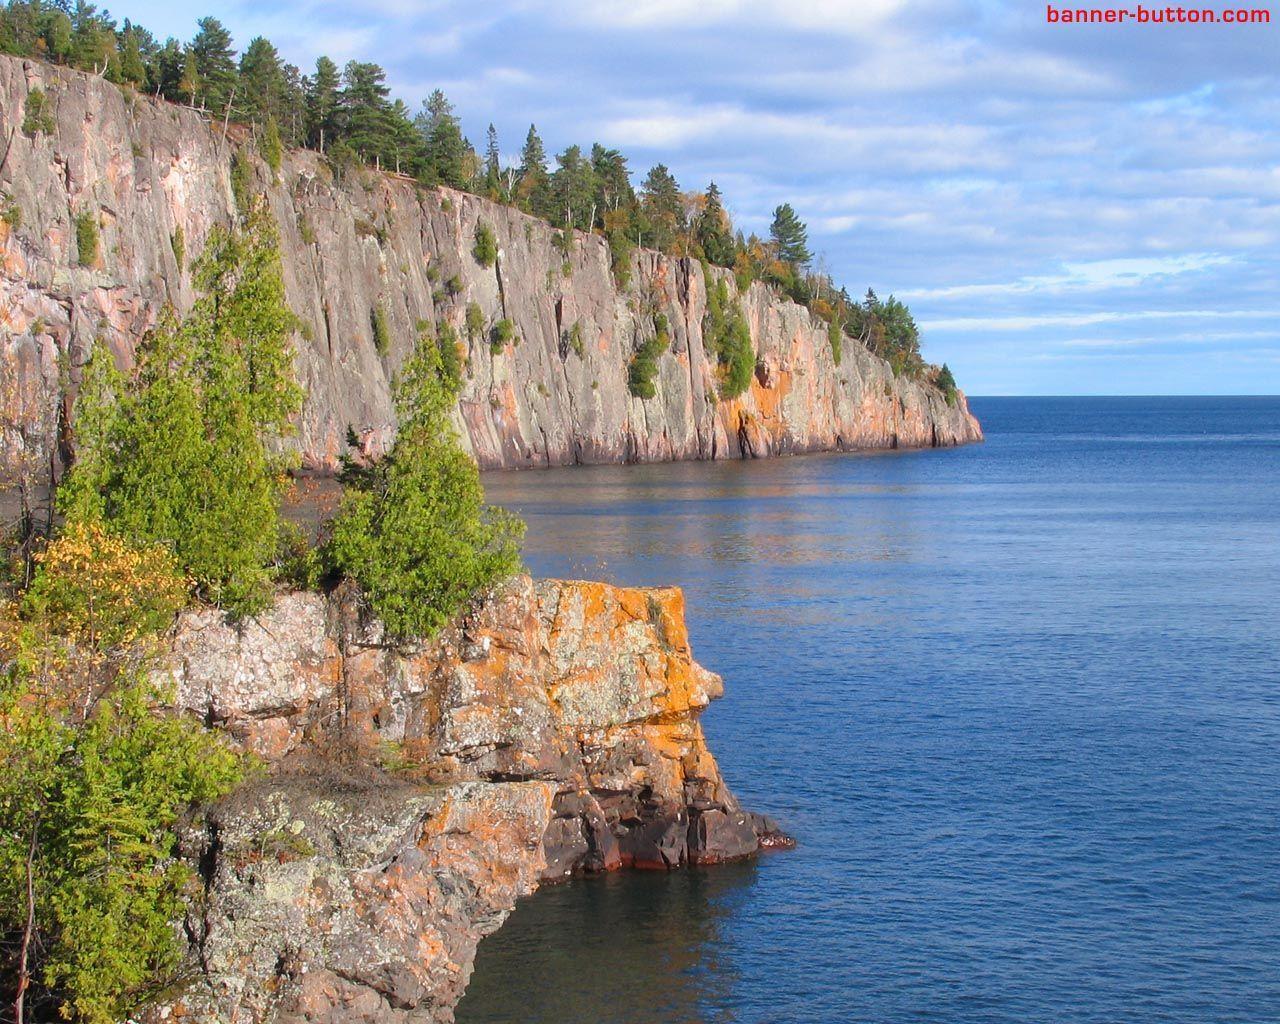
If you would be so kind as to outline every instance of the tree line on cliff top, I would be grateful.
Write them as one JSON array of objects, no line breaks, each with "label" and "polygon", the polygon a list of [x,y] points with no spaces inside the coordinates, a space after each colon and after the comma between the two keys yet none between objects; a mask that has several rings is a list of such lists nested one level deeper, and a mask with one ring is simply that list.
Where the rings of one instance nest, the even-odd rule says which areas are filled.
[{"label": "tree line on cliff top", "polygon": [[[309,75],[284,60],[270,41],[256,36],[238,56],[230,32],[214,17],[201,18],[192,41],[161,40],[129,19],[119,23],[83,0],[11,0],[0,11],[0,52],[43,59],[94,73],[123,87],[204,110],[212,120],[251,125],[265,156],[278,162],[281,147],[305,147],[323,153],[336,170],[364,164],[408,175],[429,186],[443,185],[514,205],[559,227],[600,233],[608,240],[620,283],[626,284],[631,251],[637,244],[733,270],[740,289],[760,280],[807,307],[831,327],[833,354],[840,359],[840,331],[890,362],[896,374],[935,379],[937,372],[921,359],[918,329],[907,307],[891,297],[883,302],[870,291],[859,301],[815,268],[805,226],[789,203],[777,206],[768,238],[735,230],[717,185],[687,192],[662,163],[650,168],[637,190],[625,154],[597,143],[588,150],[574,144],[554,156],[554,168],[535,126],[530,126],[516,163],[504,163],[495,127],[489,125],[482,153],[465,137],[460,120],[444,93],[436,89],[416,113],[401,99],[391,97],[384,70],[374,62],[351,61],[343,68],[322,55]],[[39,111],[28,127],[39,131],[44,113]]]}]

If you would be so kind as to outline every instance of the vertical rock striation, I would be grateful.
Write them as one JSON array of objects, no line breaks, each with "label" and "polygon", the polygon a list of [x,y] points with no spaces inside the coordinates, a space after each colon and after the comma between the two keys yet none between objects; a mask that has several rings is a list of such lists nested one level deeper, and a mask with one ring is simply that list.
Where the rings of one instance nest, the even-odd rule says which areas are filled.
[{"label": "vertical rock striation", "polygon": [[[717,401],[715,359],[705,345],[702,328],[708,284],[700,264],[639,249],[632,258],[629,287],[617,288],[604,238],[577,232],[568,256],[555,246],[549,224],[475,196],[422,187],[404,177],[356,170],[337,177],[317,153],[288,152],[278,173],[251,156],[253,188],[265,192],[280,227],[288,300],[300,319],[297,369],[309,395],[294,442],[306,466],[332,470],[351,428],[369,452],[384,450],[395,432],[390,382],[412,349],[420,325],[452,324],[465,348],[468,368],[456,420],[482,468],[603,462],[730,458],[819,450],[954,445],[982,439],[962,396],[951,406],[929,385],[893,376],[887,364],[846,338],[841,366],[835,366],[825,328],[808,311],[756,284],[738,297],[751,326],[759,367],[748,393],[732,401]],[[0,56],[0,187],[7,218],[0,219],[0,322],[7,447],[49,448],[58,442],[57,416],[43,416],[74,382],[94,338],[105,339],[123,364],[166,303],[185,310],[194,299],[190,265],[213,227],[230,223],[235,208],[230,171],[234,148],[252,151],[244,132],[233,127],[228,139],[195,111],[124,92],[90,75]],[[646,401],[629,395],[626,368],[659,311],[668,317],[672,345],[659,361],[656,397]],[[20,129],[31,88],[47,94],[57,129],[29,139]],[[92,266],[79,265],[73,221],[86,213],[97,220],[102,241]],[[495,266],[484,267],[472,257],[476,227],[483,222],[494,231],[501,251]],[[503,319],[514,325],[514,340],[491,350],[491,331]],[[375,315],[391,328],[384,352],[374,342]],[[465,311],[474,304],[484,327],[468,336]]]},{"label": "vertical rock striation", "polygon": [[186,839],[187,853],[200,867],[205,889],[187,921],[196,979],[152,1015],[173,1014],[195,1022],[447,1022],[470,974],[477,942],[500,925],[518,897],[572,873],[632,867],[666,869],[738,858],[787,841],[770,821],[743,810],[724,783],[697,721],[704,706],[722,692],[721,679],[692,660],[679,589],[636,589],[520,577],[498,589],[433,642],[410,650],[389,648],[352,593],[284,595],[264,617],[237,630],[213,610],[189,612],[178,623],[169,666],[182,708],[221,728],[265,761],[267,772],[218,806]]}]

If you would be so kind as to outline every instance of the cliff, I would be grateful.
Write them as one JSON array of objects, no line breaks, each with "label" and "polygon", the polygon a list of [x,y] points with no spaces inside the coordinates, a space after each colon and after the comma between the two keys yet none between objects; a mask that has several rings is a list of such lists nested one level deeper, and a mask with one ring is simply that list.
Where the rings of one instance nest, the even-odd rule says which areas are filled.
[{"label": "cliff", "polygon": [[[452,323],[465,343],[468,368],[456,420],[482,468],[601,462],[729,458],[815,450],[953,445],[982,439],[962,395],[953,407],[931,386],[893,376],[887,364],[847,338],[837,367],[824,328],[808,311],[754,283],[740,298],[759,358],[755,380],[741,399],[717,401],[715,356],[707,353],[702,332],[708,284],[700,264],[638,249],[626,291],[616,287],[604,238],[578,233],[568,256],[555,247],[549,224],[478,197],[420,186],[397,175],[355,171],[338,180],[317,153],[287,152],[278,173],[251,156],[252,187],[265,192],[280,227],[288,300],[299,319],[297,371],[309,394],[294,441],[307,467],[332,469],[351,427],[371,453],[384,449],[396,430],[389,383],[413,347],[418,321]],[[122,365],[167,302],[185,310],[194,299],[189,265],[214,226],[229,223],[235,210],[231,181],[233,148],[251,149],[234,125],[229,139],[197,112],[127,93],[90,75],[0,56],[0,214],[0,308],[6,449],[48,450],[56,441],[58,417],[48,412],[73,385],[94,337],[107,339]],[[656,397],[644,401],[628,393],[627,368],[636,347],[653,333],[653,313],[664,312],[670,324],[671,347],[659,360]],[[32,88],[44,89],[55,127],[30,139],[20,130]],[[79,265],[74,218],[88,215],[100,228],[99,254],[90,266]],[[494,230],[500,250],[496,266],[484,267],[471,255],[480,222]],[[487,332],[502,318],[513,322],[515,339],[492,354]],[[482,333],[468,338],[464,312],[474,302],[485,319]],[[375,342],[375,317],[389,328],[383,353]]]},{"label": "cliff", "polygon": [[178,623],[167,673],[177,682],[178,703],[262,758],[267,768],[185,835],[185,853],[199,866],[203,887],[186,921],[192,980],[148,1015],[155,1020],[400,1024],[447,1021],[467,982],[478,941],[500,925],[518,897],[575,872],[713,863],[788,842],[770,821],[743,811],[726,786],[703,738],[697,716],[722,691],[721,680],[692,660],[679,591],[518,578],[499,588],[432,643],[410,650],[389,649],[353,594],[286,593],[263,618],[236,631],[215,610],[188,611]]}]

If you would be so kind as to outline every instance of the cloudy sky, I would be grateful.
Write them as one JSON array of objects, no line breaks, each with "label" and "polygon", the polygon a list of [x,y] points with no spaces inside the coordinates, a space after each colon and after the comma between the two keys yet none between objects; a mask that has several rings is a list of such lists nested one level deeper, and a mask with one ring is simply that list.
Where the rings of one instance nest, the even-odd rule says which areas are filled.
[{"label": "cloudy sky", "polygon": [[[263,33],[304,70],[323,52],[337,60],[370,59],[385,65],[395,92],[414,107],[437,85],[455,102],[469,136],[480,146],[489,121],[497,125],[505,154],[515,155],[532,121],[552,151],[597,140],[626,151],[638,179],[653,162],[666,162],[686,189],[719,183],[738,226],[764,233],[775,205],[789,200],[804,218],[825,266],[856,295],[869,286],[908,300],[922,327],[927,358],[949,362],[962,386],[973,394],[1280,393],[1280,3],[1263,26],[1048,25],[1043,3],[972,0],[258,0],[205,4],[243,43]],[[191,38],[195,20],[178,5],[142,0],[115,8],[162,34]]]}]

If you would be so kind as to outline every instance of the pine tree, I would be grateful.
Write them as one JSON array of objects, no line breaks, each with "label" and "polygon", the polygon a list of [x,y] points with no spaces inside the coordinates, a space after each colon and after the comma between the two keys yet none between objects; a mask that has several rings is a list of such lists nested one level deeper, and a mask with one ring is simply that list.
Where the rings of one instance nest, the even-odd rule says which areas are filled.
[{"label": "pine tree", "polygon": [[523,147],[517,192],[521,207],[527,211],[542,217],[550,212],[549,178],[545,148],[535,126],[531,124]]},{"label": "pine tree", "polygon": [[340,74],[337,66],[327,55],[317,58],[315,73],[305,82],[306,126],[306,140],[308,145],[323,152],[326,146],[335,142],[340,101]]},{"label": "pine tree", "polygon": [[484,166],[486,192],[491,199],[498,200],[502,198],[501,194],[502,188],[500,160],[500,153],[497,130],[491,122],[487,130],[487,136]]},{"label": "pine tree", "polygon": [[237,86],[237,72],[231,35],[216,17],[204,17],[197,22],[199,30],[190,47],[199,84],[199,98],[206,107],[222,115]]},{"label": "pine tree", "polygon": [[807,243],[807,226],[799,220],[792,206],[784,203],[775,209],[770,233],[772,242],[780,259],[801,270],[807,267],[812,261],[812,256]]},{"label": "pine tree", "polygon": [[437,88],[424,103],[416,123],[424,141],[426,162],[433,180],[456,189],[465,189],[470,182],[467,165],[468,145],[462,134],[460,123],[444,93]]},{"label": "pine tree", "polygon": [[651,246],[665,252],[671,252],[676,240],[684,229],[683,217],[684,213],[678,184],[665,165],[659,164],[651,168],[642,185],[640,204],[649,237],[647,241]]},{"label": "pine tree", "polygon": [[240,107],[249,117],[261,121],[272,119],[278,124],[284,118],[285,94],[286,83],[282,64],[276,48],[262,36],[253,39],[241,57],[239,71],[242,93]]},{"label": "pine tree", "polygon": [[585,230],[591,229],[594,208],[595,176],[590,162],[584,158],[580,147],[572,145],[556,157],[558,168],[551,177],[551,201],[554,212],[552,222],[568,227],[575,227]]},{"label": "pine tree", "polygon": [[726,267],[732,266],[735,257],[734,244],[729,218],[722,204],[720,191],[713,181],[706,192],[706,200],[695,226],[696,239],[708,261],[716,265]]}]

